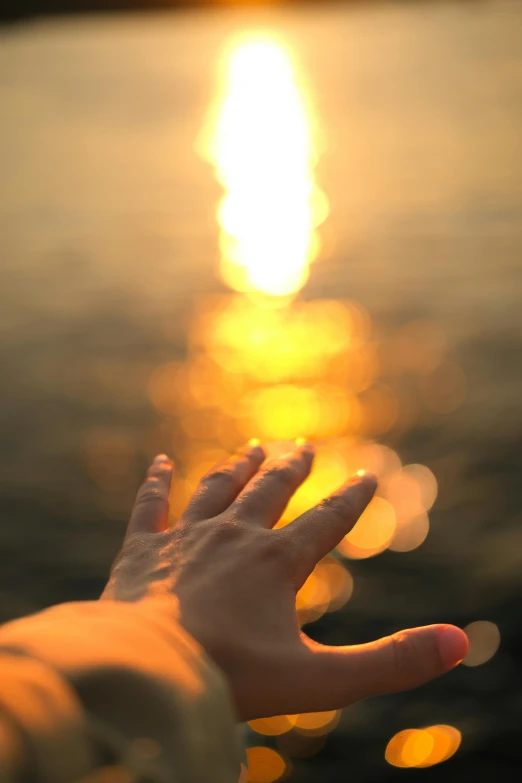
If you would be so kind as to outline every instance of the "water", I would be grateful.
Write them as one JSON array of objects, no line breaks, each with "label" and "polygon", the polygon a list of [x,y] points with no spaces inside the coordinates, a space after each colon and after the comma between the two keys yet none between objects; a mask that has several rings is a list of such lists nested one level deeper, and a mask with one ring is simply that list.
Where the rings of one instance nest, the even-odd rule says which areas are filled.
[{"label": "water", "polygon": [[408,379],[397,381],[399,392],[417,412],[408,426],[382,433],[381,440],[399,451],[403,461],[427,464],[438,478],[439,494],[426,543],[407,556],[392,552],[350,564],[356,591],[346,607],[311,626],[311,634],[334,643],[367,640],[402,626],[439,621],[491,620],[501,628],[501,649],[484,667],[462,669],[414,694],[370,701],[349,709],[324,749],[309,761],[295,761],[292,781],[391,780],[401,773],[383,762],[385,743],[400,729],[447,722],[463,731],[462,748],[450,762],[420,773],[431,780],[468,775],[484,781],[493,771],[510,781],[518,761],[520,658],[520,483],[522,296],[521,8],[518,2],[378,4],[235,13],[231,11],[89,18],[32,23],[4,30],[1,54],[2,132],[0,343],[3,382],[0,390],[2,517],[1,615],[5,620],[57,601],[96,596],[121,537],[130,500],[149,455],[165,448],[181,459],[183,438],[179,422],[156,413],[149,399],[149,378],[160,363],[186,360],[193,315],[209,294],[229,294],[219,278],[218,226],[214,212],[222,193],[212,168],[193,149],[216,91],[216,62],[223,42],[239,31],[252,28],[277,35],[298,63],[325,145],[313,176],[330,201],[330,215],[324,227],[325,258],[314,263],[302,299],[349,298],[365,306],[381,346],[395,327],[420,318],[444,330],[449,361],[465,372],[467,393],[464,402],[446,415],[421,407]]}]

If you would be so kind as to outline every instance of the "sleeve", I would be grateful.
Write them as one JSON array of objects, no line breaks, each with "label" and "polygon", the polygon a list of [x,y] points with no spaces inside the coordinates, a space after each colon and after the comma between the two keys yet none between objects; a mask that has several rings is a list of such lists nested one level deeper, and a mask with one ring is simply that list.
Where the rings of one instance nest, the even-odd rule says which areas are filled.
[{"label": "sleeve", "polygon": [[238,783],[240,760],[236,738],[234,713],[224,677],[191,636],[164,612],[145,611],[144,606],[108,601],[63,604],[0,628],[0,783],[102,783],[106,780],[134,783]]}]

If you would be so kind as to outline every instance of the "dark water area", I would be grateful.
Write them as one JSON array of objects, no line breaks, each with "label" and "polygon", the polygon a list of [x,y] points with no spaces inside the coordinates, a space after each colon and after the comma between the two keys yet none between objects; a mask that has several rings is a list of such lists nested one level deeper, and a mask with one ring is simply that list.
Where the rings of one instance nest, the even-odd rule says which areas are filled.
[{"label": "dark water area", "polygon": [[[185,358],[191,317],[202,297],[226,290],[217,277],[218,241],[215,208],[221,192],[211,168],[193,150],[213,96],[216,54],[226,37],[251,26],[274,31],[289,44],[307,77],[327,143],[315,175],[331,201],[329,256],[313,265],[303,299],[348,297],[366,307],[378,336],[412,319],[435,321],[445,333],[449,355],[466,376],[466,400],[450,414],[424,413],[408,428],[381,437],[407,462],[427,465],[437,477],[439,490],[426,543],[409,554],[391,552],[349,564],[357,588],[347,606],[310,626],[310,636],[332,643],[362,642],[404,627],[443,621],[463,626],[479,619],[496,623],[502,636],[498,653],[484,666],[464,667],[412,693],[374,699],[348,708],[321,752],[307,760],[293,760],[292,782],[390,781],[407,776],[425,780],[520,780],[519,734],[522,721],[522,399],[522,5],[500,2],[352,5],[273,11],[186,13],[53,20],[4,29],[0,61],[2,183],[0,189],[0,366],[0,552],[0,618],[5,621],[62,600],[96,598],[120,544],[131,500],[150,456],[165,449],[176,459],[176,441],[148,399],[148,379],[159,364]],[[400,729],[438,723],[455,725],[463,734],[461,749],[449,762],[428,769],[400,770],[386,764],[383,752],[390,737]]]}]

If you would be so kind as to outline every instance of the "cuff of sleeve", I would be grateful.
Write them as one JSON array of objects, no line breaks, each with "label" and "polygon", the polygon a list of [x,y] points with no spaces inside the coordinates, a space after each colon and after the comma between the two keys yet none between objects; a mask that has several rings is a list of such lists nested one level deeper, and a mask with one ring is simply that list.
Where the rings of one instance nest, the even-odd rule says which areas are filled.
[{"label": "cuff of sleeve", "polygon": [[91,769],[93,760],[85,722],[85,714],[73,690],[50,668],[40,661],[20,656],[1,653],[0,658],[0,717],[2,723],[0,777],[8,781],[37,780],[41,783],[68,783],[85,775]]},{"label": "cuff of sleeve", "polygon": [[[102,742],[105,725],[107,738],[119,736],[120,758],[133,771],[144,769],[139,759],[144,747],[151,758],[144,768],[156,771],[153,780],[170,780],[174,778],[181,783],[236,783],[240,767],[233,709],[224,677],[191,636],[167,613],[146,611],[136,605],[109,601],[63,604],[29,618],[12,623],[0,630],[0,647],[8,646],[53,667],[57,673],[72,685],[81,705],[98,727],[96,746]],[[60,745],[64,730],[55,720],[49,742],[55,737]],[[66,780],[55,775],[52,782]],[[76,714],[70,703],[71,715]]]}]

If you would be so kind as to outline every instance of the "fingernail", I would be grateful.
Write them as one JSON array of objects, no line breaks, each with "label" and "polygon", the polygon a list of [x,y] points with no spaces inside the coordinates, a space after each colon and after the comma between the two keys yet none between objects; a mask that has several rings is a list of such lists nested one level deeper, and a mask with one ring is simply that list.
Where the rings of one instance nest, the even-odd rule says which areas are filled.
[{"label": "fingernail", "polygon": [[296,447],[298,451],[302,453],[311,455],[315,454],[315,446],[303,438],[296,440]]},{"label": "fingernail", "polygon": [[438,642],[440,654],[445,667],[452,668],[462,661],[467,655],[469,647],[469,642],[464,632],[458,628],[449,626],[439,632]]},{"label": "fingernail", "polygon": [[361,469],[355,473],[352,479],[353,483],[367,483],[372,482],[376,484],[378,483],[377,477],[372,473],[368,471]]},{"label": "fingernail", "polygon": [[247,444],[239,448],[237,452],[240,455],[246,456],[262,454],[265,455],[265,451],[261,445],[261,441],[257,438],[253,438],[249,440]]},{"label": "fingernail", "polygon": [[165,454],[160,454],[156,456],[155,456],[153,460],[153,463],[167,462],[170,463],[171,461],[169,457]]}]

